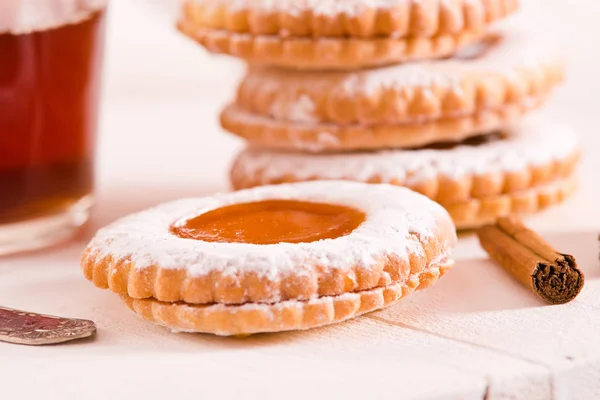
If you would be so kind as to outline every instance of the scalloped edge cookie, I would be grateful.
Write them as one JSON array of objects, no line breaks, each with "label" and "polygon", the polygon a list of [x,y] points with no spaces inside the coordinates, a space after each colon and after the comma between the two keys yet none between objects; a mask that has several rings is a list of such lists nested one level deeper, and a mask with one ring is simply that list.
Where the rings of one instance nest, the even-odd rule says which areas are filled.
[{"label": "scalloped edge cookie", "polygon": [[251,64],[278,67],[290,69],[317,70],[353,70],[361,68],[390,65],[396,63],[427,59],[446,57],[468,44],[476,42],[484,36],[484,31],[466,31],[455,34],[446,34],[429,38],[375,38],[371,39],[349,38],[322,38],[317,40],[310,38],[281,38],[277,36],[255,36],[247,34],[199,28],[186,21],[179,21],[178,28],[181,32],[196,41],[212,53],[227,54],[242,59]]},{"label": "scalloped edge cookie", "polygon": [[135,299],[123,294],[121,298],[129,308],[145,320],[152,322],[178,332],[198,332],[215,334],[221,336],[244,335],[267,332],[279,332],[293,330],[304,330],[341,322],[391,305],[415,291],[431,286],[452,267],[453,262],[436,265],[411,276],[408,280],[373,289],[334,296],[326,296],[306,301],[289,300],[274,304],[263,304],[249,303],[241,305],[224,305],[220,304],[198,305],[191,305],[183,303],[170,303],[160,302],[153,299]]},{"label": "scalloped edge cookie", "polygon": [[285,38],[292,37],[338,37],[342,38],[353,37],[365,38],[384,37],[430,37],[442,34],[455,34],[467,30],[483,30],[492,23],[502,19],[515,12],[519,7],[519,0],[457,0],[453,1],[433,0],[380,0],[375,2],[366,0],[210,0],[186,0],[183,6],[180,20],[200,28],[255,35],[267,35]]},{"label": "scalloped edge cookie", "polygon": [[386,183],[407,187],[443,204],[448,204],[518,192],[562,178],[570,176],[578,165],[581,153],[578,137],[566,126],[547,123],[537,118],[532,118],[518,124],[503,132],[505,136],[490,142],[444,149],[387,150],[376,152],[320,154],[274,151],[251,147],[241,152],[236,158],[231,169],[230,178],[235,190],[264,185],[316,180],[339,179],[370,183]]},{"label": "scalloped edge cookie", "polygon": [[[181,301],[191,304],[219,303],[223,304],[272,303],[293,299],[304,300],[370,289],[404,281],[410,276],[448,258],[456,242],[455,228],[448,214],[442,207],[423,196],[406,189],[388,185],[373,185],[344,181],[324,181],[268,186],[196,199],[187,199],[165,204],[124,218],[99,231],[84,252],[81,264],[85,277],[99,287],[136,298],[151,298],[167,302]],[[306,243],[283,243],[272,245],[255,245],[240,243],[213,243],[181,238],[172,234],[170,228],[176,221],[227,205],[270,199],[288,199],[345,205],[362,210],[366,215],[366,220],[350,234],[338,238]]]},{"label": "scalloped edge cookie", "polygon": [[363,124],[368,125],[424,123],[445,118],[472,115],[483,110],[500,108],[507,104],[515,103],[547,93],[564,79],[564,62],[552,43],[539,34],[519,29],[504,29],[488,33],[481,44],[474,44],[448,59],[433,61],[425,61],[369,70],[342,72],[307,72],[255,67],[250,68],[238,89],[235,104],[248,113],[291,123],[329,123],[341,125]]},{"label": "scalloped edge cookie", "polygon": [[432,143],[450,141],[460,141],[470,137],[504,129],[522,116],[540,106],[549,97],[546,93],[536,97],[527,97],[518,102],[507,104],[498,109],[483,110],[472,115],[441,119],[419,124],[388,124],[368,126],[358,124],[343,126],[332,124],[306,123],[293,123],[275,120],[249,113],[235,105],[230,105],[223,110],[220,117],[221,124],[224,129],[246,140],[252,145],[271,149],[288,150],[298,150],[317,153],[357,150],[371,150],[391,148],[411,148],[424,146]]}]

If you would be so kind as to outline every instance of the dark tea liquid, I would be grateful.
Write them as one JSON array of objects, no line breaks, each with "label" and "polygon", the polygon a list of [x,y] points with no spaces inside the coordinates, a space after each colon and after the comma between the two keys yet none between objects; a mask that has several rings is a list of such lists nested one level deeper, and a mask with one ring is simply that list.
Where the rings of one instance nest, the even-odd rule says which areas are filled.
[{"label": "dark tea liquid", "polygon": [[90,194],[93,188],[93,168],[99,94],[104,18],[104,11],[100,11],[77,23],[24,34],[0,33],[0,225],[60,213]]}]

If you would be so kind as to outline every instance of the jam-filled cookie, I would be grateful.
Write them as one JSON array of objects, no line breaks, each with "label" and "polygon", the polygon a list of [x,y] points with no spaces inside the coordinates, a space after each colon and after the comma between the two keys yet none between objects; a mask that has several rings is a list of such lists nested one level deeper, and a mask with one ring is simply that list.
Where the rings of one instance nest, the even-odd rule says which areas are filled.
[{"label": "jam-filled cookie", "polygon": [[340,181],[323,181],[267,186],[197,199],[187,199],[165,204],[120,220],[99,231],[83,254],[82,265],[85,276],[99,288],[108,288],[120,294],[133,309],[144,317],[177,330],[208,332],[224,335],[310,328],[338,321],[391,304],[411,291],[431,284],[452,265],[450,254],[456,239],[454,226],[447,212],[440,206],[423,196],[405,188]]},{"label": "jam-filled cookie", "polygon": [[475,137],[459,143],[440,143],[419,149],[327,154],[312,154],[250,148],[239,154],[232,168],[231,177],[233,186],[238,189],[277,183],[328,179],[341,179],[375,183],[387,183],[408,187],[429,197],[446,207],[459,227],[476,226],[512,212],[531,212],[557,201],[537,201],[539,193],[559,193],[560,186],[565,194],[572,192],[572,181],[580,156],[579,140],[571,130],[563,126],[543,122],[536,118],[531,118],[498,133]]},{"label": "jam-filled cookie", "polygon": [[213,52],[233,55],[252,63],[298,69],[352,69],[385,65],[412,60],[447,56],[466,44],[477,41],[492,23],[502,19],[518,9],[518,0],[458,0],[454,1],[436,0],[387,0],[375,2],[364,0],[186,0],[178,26],[180,30]]},{"label": "jam-filled cookie", "polygon": [[271,68],[251,68],[239,88],[236,101],[222,112],[221,121],[225,129],[246,139],[254,144],[270,148],[293,149],[313,152],[410,147],[422,146],[433,142],[457,140],[503,128],[543,102],[551,91],[563,79],[564,65],[553,44],[531,31],[514,29],[493,31],[480,43],[467,48],[448,59],[407,64],[377,69],[346,72],[306,72],[282,70]]}]

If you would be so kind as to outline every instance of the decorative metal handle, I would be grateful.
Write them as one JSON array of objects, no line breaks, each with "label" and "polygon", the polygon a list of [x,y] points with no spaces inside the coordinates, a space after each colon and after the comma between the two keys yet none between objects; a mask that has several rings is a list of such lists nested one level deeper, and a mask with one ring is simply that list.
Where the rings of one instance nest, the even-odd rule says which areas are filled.
[{"label": "decorative metal handle", "polygon": [[56,344],[74,340],[81,339],[93,336],[96,332],[96,326],[93,321],[78,319],[74,319],[51,316],[11,309],[0,307],[0,341],[18,344],[31,345],[43,345]]}]

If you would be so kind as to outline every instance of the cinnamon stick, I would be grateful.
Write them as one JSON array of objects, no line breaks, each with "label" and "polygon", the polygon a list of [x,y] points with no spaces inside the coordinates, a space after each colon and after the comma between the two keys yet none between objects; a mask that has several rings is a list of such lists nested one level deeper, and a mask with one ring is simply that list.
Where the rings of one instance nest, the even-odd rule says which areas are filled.
[{"label": "cinnamon stick", "polygon": [[579,270],[575,258],[571,255],[559,253],[553,248],[538,234],[525,227],[519,220],[514,217],[500,218],[495,225],[491,225],[480,228],[477,232],[481,245],[492,258],[521,283],[530,289],[544,300],[552,304],[564,304],[576,298],[584,286],[584,274]]}]

